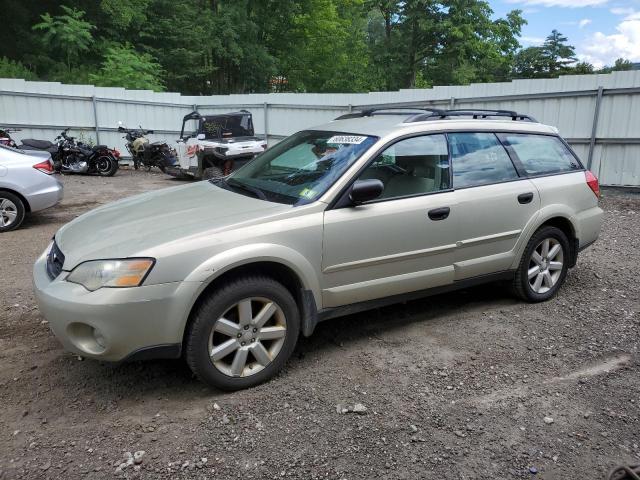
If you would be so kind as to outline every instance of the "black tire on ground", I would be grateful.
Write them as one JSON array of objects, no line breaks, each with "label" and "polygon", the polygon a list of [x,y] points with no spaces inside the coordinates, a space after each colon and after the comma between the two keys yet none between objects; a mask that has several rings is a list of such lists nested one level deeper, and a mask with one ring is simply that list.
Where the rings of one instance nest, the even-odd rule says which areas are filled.
[{"label": "black tire on ground", "polygon": [[[97,170],[99,175],[105,177],[111,177],[115,174],[119,167],[118,162],[115,158],[108,156],[102,156],[96,160]],[[102,162],[108,162],[108,167],[100,168]]]},{"label": "black tire on ground", "polygon": [[[570,245],[566,235],[562,230],[552,226],[543,226],[533,234],[526,247],[512,283],[512,289],[517,296],[526,301],[534,303],[548,300],[554,296],[561,287],[566,279],[570,257]],[[529,270],[531,267],[533,251],[546,239],[553,239],[558,242],[562,250],[563,261],[562,268],[558,277],[553,286],[545,292],[541,293],[534,291],[529,279]]]},{"label": "black tire on ground", "polygon": [[[229,391],[247,388],[257,385],[275,376],[282,368],[293,352],[298,339],[300,327],[299,312],[295,301],[291,294],[283,285],[268,277],[260,276],[248,276],[233,280],[213,292],[198,306],[186,331],[185,346],[185,357],[189,366],[199,379],[205,383],[220,389]],[[217,320],[234,305],[242,300],[257,297],[267,299],[280,307],[286,320],[286,333],[281,349],[270,363],[257,373],[243,377],[235,377],[225,374],[216,367],[210,357],[210,335]]]},{"label": "black tire on ground", "polygon": [[[0,191],[0,216],[3,216],[0,220],[0,233],[10,231],[18,228],[22,223],[25,217],[26,211],[25,205],[21,199],[13,193],[5,191]],[[9,221],[13,214],[15,214],[15,216],[8,225],[4,226],[4,223]],[[11,202],[12,206],[6,203],[5,200]],[[5,210],[8,215],[2,214]]]},{"label": "black tire on ground", "polygon": [[203,170],[203,179],[208,180],[210,179],[221,178],[224,176],[222,170],[218,167],[212,166],[214,167],[209,167]]}]

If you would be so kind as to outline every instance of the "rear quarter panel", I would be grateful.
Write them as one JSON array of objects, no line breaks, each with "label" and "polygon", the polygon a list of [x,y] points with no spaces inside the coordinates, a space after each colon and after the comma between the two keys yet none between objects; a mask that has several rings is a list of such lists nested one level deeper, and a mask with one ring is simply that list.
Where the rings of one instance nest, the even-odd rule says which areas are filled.
[{"label": "rear quarter panel", "polygon": [[601,228],[603,212],[598,205],[598,199],[587,184],[584,171],[578,171],[569,173],[537,177],[531,179],[538,190],[540,195],[540,212],[534,221],[524,231],[520,242],[518,255],[512,267],[516,268],[523,251],[529,239],[538,228],[547,221],[556,217],[563,217],[570,221],[581,248],[597,240]]}]

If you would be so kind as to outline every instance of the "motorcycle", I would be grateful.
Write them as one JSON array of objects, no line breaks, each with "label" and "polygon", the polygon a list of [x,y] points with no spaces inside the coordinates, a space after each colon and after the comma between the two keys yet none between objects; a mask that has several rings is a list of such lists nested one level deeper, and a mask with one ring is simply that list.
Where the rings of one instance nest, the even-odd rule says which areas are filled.
[{"label": "motorcycle", "polygon": [[0,145],[9,146],[7,147],[17,148],[17,144],[12,138],[10,134],[16,132],[21,131],[20,129],[6,128],[0,127]]},{"label": "motorcycle", "polygon": [[24,139],[18,149],[34,151],[44,151],[50,153],[54,164],[54,168],[57,172],[66,173],[95,174],[102,176],[113,176],[119,168],[118,159],[121,153],[104,145],[90,146],[78,141],[73,137],[67,135],[69,128],[67,128],[51,142],[46,140]]},{"label": "motorcycle", "polygon": [[134,169],[138,170],[141,166],[150,171],[152,167],[157,167],[165,174],[167,167],[173,166],[178,162],[174,150],[170,148],[166,142],[150,142],[146,135],[155,133],[153,130],[135,129],[127,129],[119,122],[118,131],[126,134],[123,138],[127,140],[126,147],[132,157]]}]

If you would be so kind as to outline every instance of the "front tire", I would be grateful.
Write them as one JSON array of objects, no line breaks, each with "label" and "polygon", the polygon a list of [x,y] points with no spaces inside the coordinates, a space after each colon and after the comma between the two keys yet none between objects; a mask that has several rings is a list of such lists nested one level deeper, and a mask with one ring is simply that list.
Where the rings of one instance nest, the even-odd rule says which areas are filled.
[{"label": "front tire", "polygon": [[234,280],[214,292],[200,304],[187,331],[186,340],[186,361],[197,377],[205,383],[223,390],[239,390],[257,385],[275,376],[282,368],[294,350],[298,338],[300,325],[298,308],[290,292],[282,285],[271,278],[260,276],[251,276]]},{"label": "front tire", "polygon": [[22,223],[25,217],[26,211],[25,205],[20,198],[12,193],[4,191],[0,191],[0,233],[10,231],[18,228]]},{"label": "front tire", "polygon": [[530,302],[540,302],[548,300],[554,296],[561,287],[566,278],[570,257],[570,246],[567,237],[563,231],[555,227],[545,225],[535,232],[528,243],[513,281],[513,289],[520,298]]}]

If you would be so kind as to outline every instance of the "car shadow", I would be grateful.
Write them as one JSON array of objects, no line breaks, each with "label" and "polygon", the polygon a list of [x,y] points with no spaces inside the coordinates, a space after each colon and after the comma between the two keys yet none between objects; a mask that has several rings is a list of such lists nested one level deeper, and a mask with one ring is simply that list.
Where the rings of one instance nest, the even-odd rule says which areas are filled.
[{"label": "car shadow", "polygon": [[507,286],[500,283],[491,283],[409,301],[398,303],[383,307],[329,320],[319,323],[311,337],[301,337],[295,352],[298,356],[316,352],[338,345],[349,349],[349,343],[361,340],[365,336],[383,337],[416,323],[423,323],[441,320],[446,317],[446,321],[455,322],[455,312],[466,311],[472,308],[485,309],[489,310],[498,306],[514,305],[517,301],[510,293]]},{"label": "car shadow", "polygon": [[[322,352],[339,346],[348,350],[351,343],[362,340],[363,336],[383,337],[413,324],[437,321],[447,317],[447,321],[455,322],[455,311],[465,311],[473,308],[490,310],[498,306],[502,307],[515,304],[516,300],[499,284],[489,284],[393,305],[333,319],[320,323],[310,338],[301,337],[286,370],[290,373],[309,366],[304,360],[305,356]],[[93,395],[106,401],[114,395],[138,399],[156,396],[168,396],[174,399],[187,398],[210,398],[224,393],[206,386],[195,377],[183,360],[153,360],[112,364],[87,360],[80,363],[76,356],[67,355],[58,359],[65,363],[64,368],[70,388],[79,381],[86,385],[89,378]]]}]

